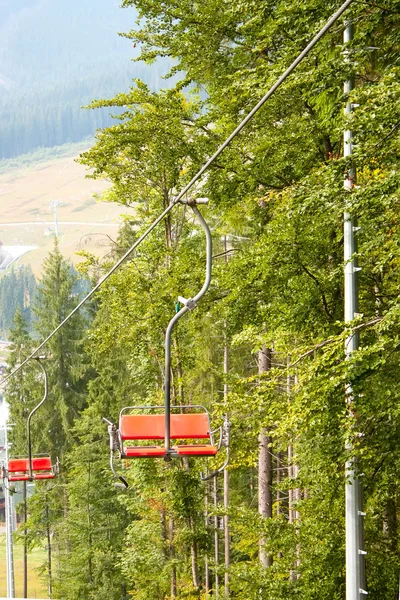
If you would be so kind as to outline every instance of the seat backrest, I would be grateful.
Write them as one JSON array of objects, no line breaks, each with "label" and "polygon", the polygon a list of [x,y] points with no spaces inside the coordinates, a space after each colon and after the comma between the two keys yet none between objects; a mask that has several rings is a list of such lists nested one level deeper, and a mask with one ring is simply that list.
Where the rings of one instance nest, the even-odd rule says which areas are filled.
[{"label": "seat backrest", "polygon": [[[29,458],[21,458],[19,459],[13,459],[9,460],[8,465],[8,472],[11,473],[29,472]],[[33,457],[32,460],[32,471],[51,471],[52,467],[51,458],[49,457]]]},{"label": "seat backrest", "polygon": [[192,413],[190,414],[175,414],[171,415],[171,438],[174,439],[210,439],[210,430],[208,414],[206,413]]},{"label": "seat backrest", "polygon": [[[119,430],[122,440],[164,439],[165,435],[165,416],[161,414],[139,415],[123,414],[120,418]],[[170,435],[171,439],[210,439],[210,430],[208,413],[179,414],[171,414]]]}]

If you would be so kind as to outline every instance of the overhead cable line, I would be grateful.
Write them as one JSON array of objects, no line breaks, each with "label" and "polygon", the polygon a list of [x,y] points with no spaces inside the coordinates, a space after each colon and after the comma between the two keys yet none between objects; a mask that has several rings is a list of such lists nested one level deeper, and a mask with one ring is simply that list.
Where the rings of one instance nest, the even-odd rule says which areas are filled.
[{"label": "overhead cable line", "polygon": [[35,356],[37,352],[43,348],[47,343],[100,288],[105,281],[120,267],[131,254],[193,186],[202,176],[208,169],[220,154],[227,148],[234,139],[294,70],[326,33],[335,23],[351,4],[355,0],[346,0],[332,16],[281,76],[262,98],[247,115],[216,151],[201,168],[170,204],[106,274],[64,319],[23,362],[4,378],[0,382],[0,386],[13,376],[31,359]]}]

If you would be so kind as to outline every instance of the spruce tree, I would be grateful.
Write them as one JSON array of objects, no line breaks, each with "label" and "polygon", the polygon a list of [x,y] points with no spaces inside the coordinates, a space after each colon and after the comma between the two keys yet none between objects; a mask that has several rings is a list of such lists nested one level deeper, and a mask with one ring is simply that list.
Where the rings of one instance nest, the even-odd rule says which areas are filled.
[{"label": "spruce tree", "polygon": [[[86,404],[87,362],[83,349],[83,339],[87,321],[87,314],[79,311],[49,342],[45,347],[50,359],[46,363],[49,376],[49,398],[41,413],[45,434],[51,449],[61,458],[73,442],[71,430],[74,420]],[[57,239],[55,239],[54,249],[44,261],[44,272],[38,286],[34,304],[35,331],[43,338],[55,329],[58,325],[73,309],[79,301],[78,284],[78,277],[72,266],[63,259],[58,247]]]}]

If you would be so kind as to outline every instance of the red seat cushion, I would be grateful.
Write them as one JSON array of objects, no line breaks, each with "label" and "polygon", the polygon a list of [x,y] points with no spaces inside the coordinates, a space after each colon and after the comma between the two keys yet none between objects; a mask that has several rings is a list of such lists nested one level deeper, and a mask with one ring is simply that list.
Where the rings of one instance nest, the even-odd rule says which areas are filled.
[{"label": "red seat cushion", "polygon": [[8,478],[10,482],[21,481],[29,481],[29,476],[27,475],[14,475],[16,476],[11,476]]},{"label": "red seat cushion", "polygon": [[[149,439],[160,440],[165,438],[165,415],[161,414],[140,415],[124,414],[120,418],[119,430],[122,440],[138,440]],[[170,418],[170,435],[171,439],[210,439],[210,432],[208,413],[193,413],[187,414],[173,413]]]},{"label": "red seat cushion", "polygon": [[164,415],[154,414],[149,415],[121,415],[119,429],[122,440],[163,439],[164,439],[164,431],[165,419]]},{"label": "red seat cushion", "polygon": [[[9,473],[28,472],[29,470],[29,462],[28,458],[21,458],[19,459],[10,459],[8,463],[8,469]],[[49,457],[33,457],[32,460],[32,471],[51,471],[52,467],[51,458]]]},{"label": "red seat cushion", "polygon": [[165,447],[150,446],[145,447],[128,447],[124,449],[124,456],[129,457],[161,457],[165,456]]},{"label": "red seat cushion", "polygon": [[191,455],[198,456],[196,455],[211,456],[216,455],[219,449],[215,446],[207,445],[202,445],[198,444],[196,445],[187,445],[175,446],[173,449],[180,455]]},{"label": "red seat cushion", "polygon": [[52,479],[54,478],[54,474],[52,473],[35,473],[34,475],[34,479],[37,480],[43,480]]},{"label": "red seat cushion", "polygon": [[171,414],[171,439],[210,439],[210,430],[208,414],[206,413],[192,413],[188,414]]}]

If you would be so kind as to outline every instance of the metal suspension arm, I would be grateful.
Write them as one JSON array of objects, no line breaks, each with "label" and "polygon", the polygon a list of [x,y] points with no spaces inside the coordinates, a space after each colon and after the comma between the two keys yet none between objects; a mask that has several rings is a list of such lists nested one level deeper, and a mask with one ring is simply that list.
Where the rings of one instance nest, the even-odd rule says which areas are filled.
[{"label": "metal suspension arm", "polygon": [[222,435],[218,450],[222,447],[226,447],[226,457],[224,462],[219,468],[212,472],[205,476],[202,472],[200,475],[202,481],[206,481],[210,480],[214,478],[219,474],[224,471],[229,463],[230,457],[230,433],[231,423],[226,416],[222,428]]},{"label": "metal suspension arm", "polygon": [[108,430],[110,441],[110,467],[114,477],[119,481],[115,483],[115,487],[126,490],[129,486],[127,482],[124,477],[117,473],[114,466],[114,451],[119,450],[117,427],[113,423],[107,419],[103,417],[103,421],[108,424]]},{"label": "metal suspension arm", "polygon": [[192,298],[186,299],[179,296],[179,301],[184,305],[174,316],[170,321],[166,330],[165,343],[165,390],[164,394],[165,404],[165,443],[166,457],[171,452],[170,437],[170,419],[171,405],[170,400],[171,372],[171,336],[173,328],[177,321],[186,313],[196,307],[198,302],[208,290],[210,284],[212,271],[212,236],[208,225],[195,204],[195,201],[188,201],[200,224],[206,236],[206,275],[204,283],[200,291]]},{"label": "metal suspension arm", "polygon": [[40,359],[46,358],[43,356],[36,356],[32,358],[34,358],[37,362],[42,370],[44,375],[44,394],[42,399],[38,405],[32,410],[28,417],[27,422],[27,431],[28,453],[28,474],[30,479],[33,479],[32,458],[32,453],[31,430],[31,418],[36,412],[43,404],[46,400],[48,395],[48,379],[46,370]]}]

